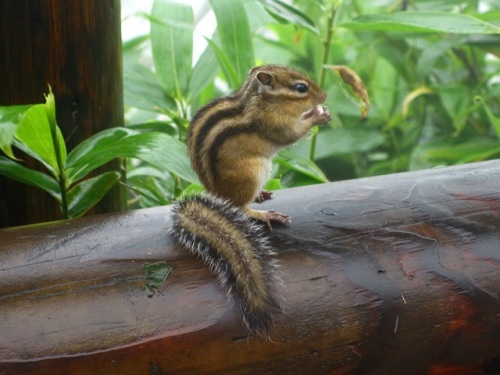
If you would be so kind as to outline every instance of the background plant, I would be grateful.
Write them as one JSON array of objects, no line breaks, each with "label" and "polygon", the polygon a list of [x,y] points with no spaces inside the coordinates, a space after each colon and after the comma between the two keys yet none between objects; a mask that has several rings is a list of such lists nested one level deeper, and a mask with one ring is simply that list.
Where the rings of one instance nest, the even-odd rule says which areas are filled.
[{"label": "background plant", "polygon": [[[69,154],[60,130],[56,123],[56,106],[53,93],[49,92],[44,105],[0,107],[0,116],[2,123],[0,130],[0,147],[8,157],[0,156],[0,174],[29,185],[37,187],[47,192],[59,202],[63,218],[72,218],[81,216],[95,205],[122,176],[116,171],[106,172],[94,177],[88,178],[90,172],[117,157],[128,157],[137,158],[154,165],[160,166],[188,181],[198,181],[187,165],[183,165],[171,160],[172,153],[178,154],[184,152],[184,145],[162,133],[147,132],[143,133],[124,128],[111,128],[98,133],[78,145]],[[11,145],[40,162],[46,168],[46,173],[31,169],[22,165],[22,160],[15,158]]]},{"label": "background plant", "polygon": [[[500,1],[382,1],[374,2],[329,0],[284,2],[279,0],[209,1],[210,8],[215,14],[217,28],[200,57],[193,62],[193,33],[198,33],[191,6],[163,0],[155,0],[151,14],[145,15],[151,23],[151,32],[124,44],[125,86],[129,128],[162,131],[185,143],[187,128],[191,115],[211,98],[226,94],[239,86],[252,66],[265,63],[278,63],[292,66],[312,75],[328,92],[327,104],[336,117],[331,126],[315,129],[312,136],[275,157],[273,187],[300,185],[482,160],[499,157],[498,126],[499,101]],[[140,206],[167,204],[184,190],[195,188],[174,176],[141,163],[129,164],[128,184],[138,193],[133,197]],[[346,65],[357,71],[367,86],[371,101],[371,109],[366,119],[361,120],[356,95],[345,95],[345,89],[330,65]],[[152,51],[152,65],[142,62],[149,47]]]},{"label": "background plant", "polygon": [[[277,63],[292,66],[313,76],[328,93],[327,104],[334,116],[331,126],[316,127],[309,138],[280,153],[274,160],[274,177],[267,186],[272,189],[307,184],[497,158],[500,154],[500,73],[500,0],[462,1],[451,0],[387,1],[298,0],[287,2],[280,0],[210,0],[206,9],[214,12],[217,26],[199,57],[194,55],[193,36],[200,32],[190,5],[168,0],[155,0],[150,13],[138,15],[147,19],[151,25],[150,33],[124,43],[124,74],[127,127],[109,129],[95,135],[68,153],[52,112],[50,101],[44,105],[0,108],[0,146],[8,158],[0,155],[0,173],[45,190],[60,202],[65,217],[76,217],[87,211],[120,177],[115,171],[89,179],[87,174],[114,157],[127,157],[127,184],[130,194],[130,207],[145,207],[170,203],[183,193],[202,190],[189,165],[185,144],[188,124],[193,113],[212,98],[226,94],[240,86],[252,66],[265,63]],[[357,72],[366,84],[371,101],[368,117],[361,119],[364,103],[341,81],[333,66],[348,66]],[[47,168],[47,173],[31,171],[15,158],[11,145],[40,161]]]}]

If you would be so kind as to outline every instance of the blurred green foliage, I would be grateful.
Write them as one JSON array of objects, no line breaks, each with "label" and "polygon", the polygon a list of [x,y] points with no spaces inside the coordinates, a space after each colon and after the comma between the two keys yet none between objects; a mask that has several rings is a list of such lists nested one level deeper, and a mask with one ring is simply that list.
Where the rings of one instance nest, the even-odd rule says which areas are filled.
[{"label": "blurred green foliage", "polygon": [[[395,1],[296,0],[289,2],[281,0],[209,0],[210,9],[215,13],[217,26],[204,51],[193,62],[193,35],[199,33],[197,21],[190,6],[167,0],[156,0],[148,17],[152,32],[124,44],[124,74],[128,127],[141,131],[161,131],[185,143],[189,120],[196,110],[212,99],[237,89],[252,66],[269,63],[288,65],[307,73],[317,80],[328,93],[327,105],[334,116],[331,125],[314,129],[313,135],[275,157],[273,187],[285,187],[389,173],[497,158],[500,154],[500,59],[500,0],[470,1],[435,0]],[[131,203],[141,207],[169,203],[185,190],[200,189],[159,168],[135,161],[129,161],[128,185],[135,191]],[[370,114],[363,120],[352,97],[345,94],[334,73],[325,65],[345,65],[357,72],[366,85],[371,101]],[[177,154],[177,158],[187,158],[187,154]]]},{"label": "blurred green foliage", "polygon": [[[374,1],[348,0],[209,0],[202,9],[213,12],[217,26],[198,57],[193,39],[200,34],[200,18],[188,4],[169,0],[155,0],[150,13],[135,15],[148,19],[151,32],[124,43],[124,75],[127,128],[112,128],[96,134],[68,153],[55,120],[55,105],[52,94],[47,95],[47,103],[32,106],[0,107],[0,148],[6,156],[0,156],[0,174],[43,189],[60,202],[64,217],[82,216],[121,178],[117,171],[85,179],[92,170],[116,157],[126,157],[130,208],[169,204],[183,194],[203,191],[190,166],[185,143],[189,122],[193,114],[210,100],[238,89],[252,66],[270,63],[288,65],[311,75],[328,93],[327,105],[334,116],[331,125],[314,128],[310,136],[274,157],[273,177],[266,187],[273,189],[491,159],[500,157],[500,0],[378,0]],[[367,88],[371,103],[368,115],[362,119],[362,102],[343,84],[333,66],[350,67],[361,77]],[[30,170],[13,154],[12,145],[41,162],[47,168],[47,173]]]}]

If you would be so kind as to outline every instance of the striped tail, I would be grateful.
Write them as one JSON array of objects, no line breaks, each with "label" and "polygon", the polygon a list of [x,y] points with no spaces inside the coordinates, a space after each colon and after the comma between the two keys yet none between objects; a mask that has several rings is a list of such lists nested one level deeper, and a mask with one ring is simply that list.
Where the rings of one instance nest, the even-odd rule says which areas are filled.
[{"label": "striped tail", "polygon": [[170,234],[176,242],[200,257],[216,276],[221,287],[227,289],[229,298],[235,309],[241,313],[244,322],[252,334],[268,335],[273,322],[273,317],[282,310],[279,303],[279,290],[284,286],[278,274],[278,266],[275,254],[261,225],[227,201],[208,194],[200,196],[193,196],[177,202],[173,209],[173,227]]}]

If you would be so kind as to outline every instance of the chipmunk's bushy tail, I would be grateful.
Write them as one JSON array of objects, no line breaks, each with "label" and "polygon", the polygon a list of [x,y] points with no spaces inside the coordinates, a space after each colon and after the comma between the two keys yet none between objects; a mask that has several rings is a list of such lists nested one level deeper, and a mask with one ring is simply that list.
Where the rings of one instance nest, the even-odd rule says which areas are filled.
[{"label": "chipmunk's bushy tail", "polygon": [[176,242],[200,257],[216,275],[221,287],[227,289],[229,298],[235,307],[241,314],[246,325],[251,333],[267,336],[272,325],[273,316],[281,311],[279,300],[279,292],[283,284],[278,274],[278,265],[275,257],[275,251],[271,248],[268,238],[261,225],[225,200],[221,199],[209,194],[190,197],[175,203],[173,211],[174,222],[171,234]]}]

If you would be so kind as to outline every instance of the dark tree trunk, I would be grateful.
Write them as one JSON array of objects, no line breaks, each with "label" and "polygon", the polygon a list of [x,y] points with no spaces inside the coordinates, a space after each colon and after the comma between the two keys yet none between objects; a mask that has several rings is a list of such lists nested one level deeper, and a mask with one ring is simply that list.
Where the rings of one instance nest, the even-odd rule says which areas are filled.
[{"label": "dark tree trunk", "polygon": [[[276,227],[270,235],[278,251],[285,283],[286,314],[278,318],[270,340],[248,336],[239,316],[231,311],[212,274],[194,256],[172,244],[167,233],[171,224],[168,206],[35,226],[0,230],[0,374],[312,374],[459,375],[498,374],[500,370],[500,160],[471,165],[363,179],[280,191],[276,199],[259,206],[291,214],[294,220],[289,227]],[[161,292],[150,298],[140,290],[144,282],[143,263],[166,260],[174,268]]]},{"label": "dark tree trunk", "polygon": [[[79,143],[93,134],[110,127],[123,125],[123,102],[120,16],[120,0],[2,0],[0,4],[0,105],[13,105],[43,103],[50,83],[56,98],[58,124],[61,128],[70,150]],[[58,205],[47,193],[4,178],[0,176],[0,227],[54,220],[62,217]],[[95,208],[94,213],[117,211],[124,207],[124,190],[118,186]],[[119,169],[120,162],[108,165],[105,170]],[[26,165],[39,168],[33,160],[27,160]]]}]

